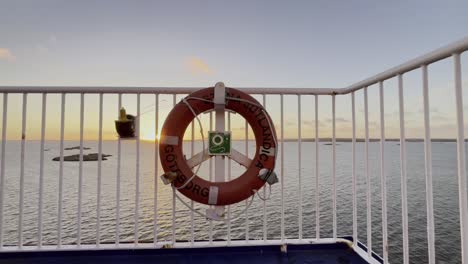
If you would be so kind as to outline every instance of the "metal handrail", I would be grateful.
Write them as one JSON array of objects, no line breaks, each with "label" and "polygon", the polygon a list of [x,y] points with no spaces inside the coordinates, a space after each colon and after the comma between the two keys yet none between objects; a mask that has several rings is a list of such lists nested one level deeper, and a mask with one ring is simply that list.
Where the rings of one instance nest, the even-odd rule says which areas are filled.
[{"label": "metal handrail", "polygon": [[404,73],[414,70],[423,66],[428,65],[441,60],[449,57],[454,54],[459,54],[467,50],[468,50],[468,36],[462,39],[445,46],[444,46],[424,55],[415,58],[397,66],[366,79],[359,82],[353,84],[341,90],[340,89],[340,94],[345,94],[362,89],[363,88],[391,78]]},{"label": "metal handrail", "polygon": [[[112,86],[0,86],[0,93],[56,93],[79,94],[83,93],[88,94],[108,93],[123,94],[173,94],[188,94],[208,87],[146,87]],[[237,88],[246,93],[253,94],[267,94],[271,95],[275,94],[294,95],[326,95],[339,94],[341,89],[335,88]]]}]

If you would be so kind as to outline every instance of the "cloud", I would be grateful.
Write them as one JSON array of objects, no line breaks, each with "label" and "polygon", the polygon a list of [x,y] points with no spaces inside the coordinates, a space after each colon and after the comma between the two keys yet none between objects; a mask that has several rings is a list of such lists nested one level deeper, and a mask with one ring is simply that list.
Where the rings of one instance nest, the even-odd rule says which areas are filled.
[{"label": "cloud", "polygon": [[210,75],[214,73],[214,72],[208,65],[208,64],[201,59],[197,57],[192,57],[187,60],[187,66],[192,73],[195,74],[206,74]]},{"label": "cloud", "polygon": [[0,60],[13,61],[15,61],[16,58],[10,50],[5,48],[0,48]]}]

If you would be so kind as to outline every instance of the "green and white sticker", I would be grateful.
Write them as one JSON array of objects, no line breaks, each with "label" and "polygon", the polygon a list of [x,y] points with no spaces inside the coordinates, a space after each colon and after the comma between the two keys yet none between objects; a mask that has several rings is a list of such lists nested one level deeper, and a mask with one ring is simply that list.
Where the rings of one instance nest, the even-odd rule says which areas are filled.
[{"label": "green and white sticker", "polygon": [[231,132],[225,132],[209,131],[208,139],[209,143],[208,152],[209,155],[230,155],[231,153]]}]

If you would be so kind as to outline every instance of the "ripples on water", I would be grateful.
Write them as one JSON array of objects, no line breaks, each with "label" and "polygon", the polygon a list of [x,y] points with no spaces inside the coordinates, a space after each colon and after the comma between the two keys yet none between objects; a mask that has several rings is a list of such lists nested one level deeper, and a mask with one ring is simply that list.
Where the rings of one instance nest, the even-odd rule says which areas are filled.
[{"label": "ripples on water", "polygon": [[[456,143],[436,143],[432,144],[433,158],[433,171],[436,257],[439,263],[457,263],[461,262],[456,161]],[[410,263],[427,263],[426,213],[424,163],[424,143],[407,143],[407,157]],[[402,246],[399,146],[394,142],[387,142],[385,149],[385,170],[387,178],[387,188],[389,252],[392,263],[401,263]],[[23,237],[25,245],[37,245],[38,219],[39,141],[27,141],[25,171]],[[59,141],[47,141],[44,166],[43,227],[43,244],[57,244],[58,178],[59,162],[53,162],[52,158],[59,155]],[[6,148],[6,185],[4,198],[5,222],[5,245],[16,245],[18,241],[20,141],[8,141]],[[120,206],[120,242],[133,242],[135,218],[135,141],[122,141],[121,193]],[[117,141],[104,141],[102,153],[114,155],[102,164],[101,243],[111,243],[115,241],[116,218],[116,201]],[[141,147],[139,226],[139,242],[153,242],[154,200],[154,143],[142,142]],[[337,216],[338,236],[352,235],[352,208],[351,143],[337,143]],[[285,238],[298,238],[299,189],[297,143],[287,142],[284,146],[284,186]],[[303,143],[302,150],[303,236],[307,238],[315,238],[315,180],[315,143]],[[63,244],[75,244],[77,239],[78,162],[65,162],[63,182],[63,225],[62,238]],[[82,244],[95,243],[96,233],[97,181],[97,162],[83,162],[83,191],[81,229]],[[320,153],[320,237],[332,237],[332,215],[331,146],[321,143],[319,147]],[[382,256],[381,231],[380,153],[379,143],[370,143],[369,149],[372,190],[372,249]],[[231,239],[245,239],[247,229],[249,239],[263,239],[263,202],[256,197],[247,214],[233,221],[231,225]],[[158,214],[157,241],[172,241],[172,191],[168,186],[164,186],[158,177]],[[366,244],[366,180],[364,172],[364,143],[357,143],[357,170],[358,232],[360,240]],[[281,235],[281,185],[277,184],[272,187],[271,199],[266,202],[267,239],[279,239]],[[181,240],[190,240],[190,211],[177,200],[176,211],[176,239]],[[204,218],[195,214],[195,240],[209,240],[210,225]],[[227,239],[227,224],[213,222],[213,239]],[[85,153],[97,151],[97,141],[88,141],[84,145],[93,148]],[[231,207],[233,215],[245,208],[245,202]],[[209,162],[205,162],[199,173],[208,178]],[[232,175],[239,175],[243,170],[233,162]],[[244,149],[242,142],[234,142],[238,150]],[[79,150],[65,151],[66,155],[77,154]],[[66,146],[77,146],[77,142],[67,141]],[[249,152],[254,153],[254,147],[251,142]],[[189,153],[189,144],[185,144],[186,153]],[[277,174],[281,165],[278,158]],[[204,210],[204,206],[197,206],[198,210]],[[201,150],[201,144],[197,144],[197,149]]]}]

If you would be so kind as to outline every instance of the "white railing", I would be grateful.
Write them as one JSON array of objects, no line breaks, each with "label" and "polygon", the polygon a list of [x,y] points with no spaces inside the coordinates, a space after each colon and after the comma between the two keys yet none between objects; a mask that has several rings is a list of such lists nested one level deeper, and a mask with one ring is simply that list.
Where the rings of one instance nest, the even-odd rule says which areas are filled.
[{"label": "white railing", "polygon": [[[280,166],[278,170],[280,181],[280,218],[279,239],[268,239],[267,201],[260,202],[263,217],[254,219],[261,222],[261,239],[252,238],[249,232],[250,215],[247,209],[245,216],[245,238],[243,242],[235,241],[231,237],[233,225],[230,221],[225,224],[226,234],[223,242],[213,240],[213,222],[209,222],[209,238],[207,242],[196,241],[195,214],[190,212],[189,244],[177,240],[177,206],[174,192],[172,198],[170,241],[158,241],[158,234],[163,231],[159,224],[160,212],[158,196],[159,167],[158,162],[154,162],[154,176],[152,213],[153,242],[141,242],[140,212],[141,192],[141,143],[138,136],[135,141],[135,185],[133,247],[158,247],[169,243],[176,246],[237,245],[244,243],[277,243],[306,241],[333,242],[338,240],[337,211],[336,97],[347,97],[351,101],[352,149],[351,161],[352,165],[349,177],[352,181],[352,215],[345,216],[352,219],[352,234],[355,248],[358,252],[358,220],[356,142],[356,113],[355,92],[363,90],[364,97],[364,152],[365,160],[364,164],[366,207],[366,239],[367,253],[359,252],[370,261],[376,261],[371,252],[376,251],[372,223],[372,191],[369,125],[368,92],[369,86],[377,84],[379,88],[380,156],[379,154],[381,205],[381,252],[384,263],[389,263],[387,185],[385,165],[385,139],[384,82],[396,76],[398,83],[398,103],[399,109],[401,198],[402,240],[402,263],[409,263],[410,251],[408,223],[408,198],[407,187],[408,177],[406,167],[407,161],[405,128],[404,89],[403,74],[421,68],[422,75],[424,126],[424,156],[428,258],[428,263],[436,263],[433,193],[431,134],[428,82],[428,66],[435,62],[451,57],[453,61],[456,121],[457,127],[457,161],[461,259],[463,263],[468,263],[468,206],[465,154],[461,63],[460,54],[468,49],[468,37],[459,41],[360,82],[342,89],[316,88],[243,88],[244,92],[259,95],[263,104],[268,108],[267,99],[271,97],[279,97],[279,126],[280,150],[278,160]],[[122,140],[117,140],[115,203],[116,217],[110,228],[101,222],[103,174],[102,169],[103,137],[103,96],[109,94],[118,94],[118,109],[122,108],[122,94],[136,94],[137,116],[141,115],[141,94],[154,96],[156,135],[160,128],[158,123],[165,118],[160,115],[160,96],[172,94],[172,105],[176,105],[177,97],[203,88],[107,87],[48,87],[26,86],[1,86],[0,91],[3,95],[3,108],[0,174],[0,251],[72,248],[110,248],[109,243],[102,243],[101,234],[104,229],[114,228],[115,236],[112,246],[125,247],[130,245],[120,241],[122,162]],[[62,237],[64,230],[62,224],[64,209],[64,171],[65,113],[66,99],[69,94],[80,94],[79,143],[80,147],[78,168],[77,223],[76,244],[63,244]],[[96,228],[95,244],[82,243],[83,165],[85,94],[99,94],[98,141]],[[46,119],[52,117],[46,115],[47,99],[49,94],[60,94],[60,152],[57,212],[57,242],[43,245],[44,182]],[[41,113],[40,148],[37,220],[37,245],[24,245],[24,231],[25,165],[28,94],[42,94]],[[297,96],[297,135],[298,217],[298,236],[292,239],[285,237],[285,204],[288,176],[285,171],[285,137],[284,96]],[[21,131],[19,189],[17,241],[5,243],[5,178],[17,175],[7,175],[5,168],[8,119],[21,120]],[[320,193],[323,180],[320,176],[322,156],[319,147],[319,98],[328,97],[332,98],[331,165],[332,234],[330,238],[324,238],[321,233],[321,214],[323,210]],[[303,116],[301,104],[306,96],[313,98],[315,110],[315,121],[312,126],[314,135],[314,170],[307,174],[302,173],[303,139],[301,131],[306,124],[302,122]],[[313,218],[303,210],[303,183],[306,178],[314,179],[316,193],[314,201],[315,221],[315,237],[306,237],[303,217]],[[8,115],[9,94],[22,94],[22,111],[20,117]],[[195,142],[194,123],[191,128],[191,155],[194,155]],[[248,126],[245,126],[245,153],[249,151]],[[158,143],[154,143],[154,159],[158,161]],[[229,112],[227,129],[231,129],[231,116]],[[212,180],[212,168],[211,163],[209,173]],[[228,219],[232,209],[228,207]],[[212,115],[210,114],[210,127],[212,124]],[[231,179],[230,168],[227,179]],[[229,160],[228,167],[232,168]]]}]

